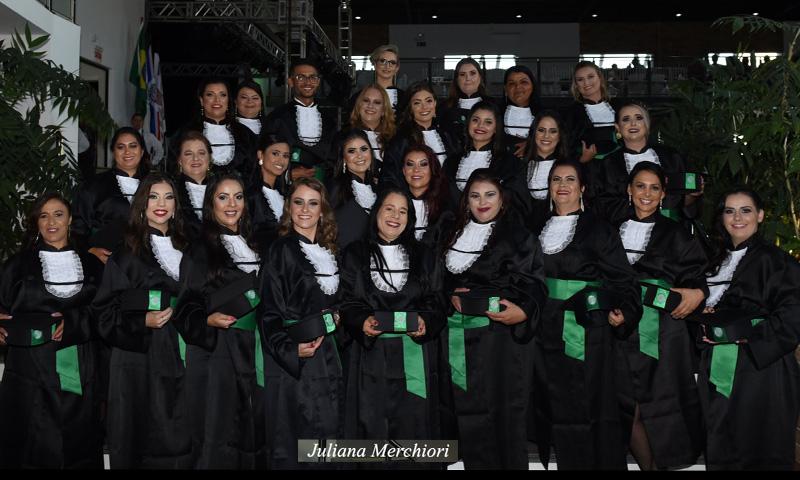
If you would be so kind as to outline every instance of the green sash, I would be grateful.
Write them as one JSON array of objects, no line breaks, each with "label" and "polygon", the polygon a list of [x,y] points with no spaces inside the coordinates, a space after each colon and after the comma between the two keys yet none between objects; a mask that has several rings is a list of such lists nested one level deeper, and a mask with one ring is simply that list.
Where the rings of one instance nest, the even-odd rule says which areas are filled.
[{"label": "green sash", "polygon": [[260,303],[260,298],[254,290],[249,290],[244,294],[247,299],[254,310],[237,319],[231,326],[236,329],[253,332],[255,336],[255,367],[257,384],[264,388],[264,360],[260,335],[257,329],[257,322],[255,309]]},{"label": "green sash", "polygon": [[[82,390],[79,366],[78,349],[75,345],[56,350],[56,371],[59,377],[61,388],[62,391],[74,393],[78,395],[82,395]],[[46,343],[43,332],[39,330],[31,330],[31,346],[38,346]],[[51,326],[51,338],[57,327],[57,323]]]},{"label": "green sash", "polygon": [[470,329],[485,327],[490,324],[490,318],[483,316],[469,316],[456,311],[452,316],[448,318],[448,328],[449,362],[451,368],[452,382],[464,391],[467,391],[467,375],[464,331]]},{"label": "green sash", "polygon": [[[739,345],[735,343],[713,345],[710,372],[710,382],[715,385],[717,391],[728,399],[730,397],[734,383],[736,366],[738,359],[739,349]],[[722,327],[710,327],[708,334],[713,341],[727,341]],[[764,320],[763,318],[751,319],[753,327]]]},{"label": "green sash", "polygon": [[383,333],[377,339],[401,338],[403,343],[403,354],[404,372],[407,391],[416,395],[422,398],[427,398],[426,382],[422,346],[413,341],[411,337],[406,334],[402,333],[397,334],[393,333]]},{"label": "green sash", "polygon": [[[659,359],[659,341],[660,319],[661,312],[657,309],[647,306],[643,304],[643,313],[638,326],[639,336],[640,352],[657,360]],[[662,308],[666,305],[667,298],[670,292],[671,285],[664,281],[659,279],[644,279],[639,282],[654,285],[659,288],[653,304]],[[641,285],[642,301],[644,300],[647,288]]]},{"label": "green sash", "polygon": [[[161,307],[161,303],[162,291],[158,290],[148,290],[148,311],[159,311]],[[179,354],[184,367],[186,366],[186,344],[179,332],[178,335],[178,342]],[[169,303],[171,308],[175,309],[177,305],[177,297],[172,296]]]},{"label": "green sash", "polygon": [[[611,137],[613,143],[617,146],[609,152],[603,154],[599,153],[594,156],[593,159],[602,160],[608,156],[614,153],[621,148],[618,139],[616,138],[616,134],[612,132]],[[582,153],[583,152],[579,152],[579,158]]]},{"label": "green sash", "polygon": [[[562,338],[565,343],[565,354],[569,357],[582,361],[585,361],[585,329],[580,325],[577,322],[574,312],[569,310],[564,310],[563,323]],[[588,286],[597,287],[601,286],[600,282],[594,281],[568,280],[546,277],[546,283],[549,293],[549,298],[563,301],[568,299]]]}]

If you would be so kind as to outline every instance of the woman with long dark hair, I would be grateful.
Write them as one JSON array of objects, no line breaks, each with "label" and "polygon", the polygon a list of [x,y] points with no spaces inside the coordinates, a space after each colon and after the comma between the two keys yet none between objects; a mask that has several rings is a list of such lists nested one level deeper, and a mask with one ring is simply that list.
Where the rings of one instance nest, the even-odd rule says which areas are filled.
[{"label": "woman with long dark hair", "polygon": [[96,291],[96,282],[87,253],[77,251],[70,240],[69,230],[72,219],[69,201],[59,194],[49,192],[35,202],[27,219],[27,230],[22,250],[8,259],[0,271],[0,346],[7,348],[0,392],[0,469],[33,468],[66,468],[103,469],[102,436],[98,405],[100,393],[96,381],[96,352],[89,306]]},{"label": "woman with long dark hair", "polygon": [[548,199],[549,186],[548,181],[550,169],[556,161],[568,158],[567,146],[569,142],[560,115],[554,110],[545,110],[540,113],[531,126],[526,152],[525,178],[529,195],[524,212],[525,222],[531,229],[537,224],[542,225],[544,216],[549,212]]},{"label": "woman with long dark hair", "polygon": [[524,65],[516,65],[508,68],[505,72],[503,81],[504,85],[505,101],[502,107],[504,128],[504,143],[507,149],[517,157],[521,159],[526,157],[527,140],[539,108],[539,98],[538,85],[532,71]]},{"label": "woman with long dark hair", "polygon": [[192,467],[192,455],[186,411],[185,370],[185,344],[172,322],[179,292],[181,271],[186,269],[182,251],[188,245],[183,233],[183,220],[174,181],[161,174],[151,174],[143,180],[133,200],[124,247],[113,254],[106,265],[102,282],[92,306],[100,335],[112,348],[110,366],[111,372],[109,388],[107,434],[111,468],[150,468],[183,469]]},{"label": "woman with long dark hair", "polygon": [[467,57],[460,60],[455,67],[447,99],[442,110],[442,115],[455,131],[459,133],[463,132],[469,117],[469,113],[473,106],[479,102],[491,100],[487,92],[481,66],[476,60]]},{"label": "woman with long dark hair", "polygon": [[187,343],[187,390],[193,400],[187,410],[193,427],[192,439],[196,468],[252,469],[265,466],[263,450],[263,356],[260,337],[257,331],[257,308],[261,301],[258,292],[261,257],[258,246],[253,243],[243,180],[233,172],[213,176],[206,190],[203,214],[203,241],[192,247],[188,254],[189,264],[183,282],[182,296],[176,321]]},{"label": "woman with long dark hair", "polygon": [[267,352],[265,365],[266,421],[267,452],[271,468],[280,469],[314,467],[313,463],[298,463],[298,439],[335,439],[343,436],[344,396],[343,373],[336,336],[342,340],[336,308],[340,286],[336,243],[337,225],[323,185],[317,179],[301,178],[292,183],[284,209],[278,239],[272,244],[266,261],[261,290],[264,306],[260,324]]},{"label": "woman with long dark hair", "polygon": [[342,301],[340,308],[343,323],[356,343],[350,354],[350,366],[348,370],[348,401],[347,436],[358,439],[438,439],[438,385],[435,378],[437,352],[434,340],[445,323],[445,301],[442,295],[441,271],[436,269],[436,254],[418,244],[414,236],[414,211],[409,195],[395,186],[381,191],[371,215],[367,238],[350,245],[343,254],[341,275]]},{"label": "woman with long dark hair", "polygon": [[287,140],[275,134],[266,132],[259,137],[256,152],[259,168],[255,170],[247,192],[248,209],[250,213],[254,237],[257,244],[264,246],[268,245],[277,238],[277,232],[284,209],[285,195],[288,189],[291,152],[290,146]]},{"label": "woman with long dark hair", "polygon": [[628,190],[635,213],[619,227],[620,235],[629,262],[636,272],[642,291],[643,314],[637,330],[620,344],[623,355],[619,357],[625,383],[623,410],[632,425],[630,448],[641,470],[667,469],[695,463],[703,447],[702,419],[695,377],[694,348],[684,320],[701,305],[708,294],[704,276],[707,260],[701,244],[682,227],[660,213],[660,203],[666,195],[666,177],[663,169],[655,163],[643,161],[634,166],[629,177]]},{"label": "woman with long dark hair", "polygon": [[178,141],[179,153],[177,160],[176,194],[179,198],[180,208],[178,214],[182,216],[182,220],[184,227],[184,235],[190,239],[200,239],[202,230],[203,200],[205,196],[206,185],[211,169],[212,148],[209,141],[199,131],[185,131]]},{"label": "woman with long dark hair", "polygon": [[794,353],[800,340],[800,266],[794,258],[761,237],[759,227],[765,216],[765,207],[757,193],[747,188],[735,188],[721,197],[716,210],[716,250],[706,282],[710,291],[704,313],[694,317],[701,323],[700,343],[702,347],[698,383],[707,437],[705,458],[708,470],[792,470],[795,459],[795,438],[800,406],[800,371]]},{"label": "woman with long dark hair", "polygon": [[533,353],[531,341],[538,328],[540,312],[546,298],[541,251],[534,235],[520,225],[520,221],[508,207],[507,196],[499,180],[487,169],[478,169],[471,174],[459,203],[458,220],[446,245],[445,262],[448,277],[445,292],[451,296],[447,340],[442,342],[450,365],[453,398],[445,400],[454,404],[458,427],[459,449],[466,468],[528,469],[527,421],[533,376]]}]

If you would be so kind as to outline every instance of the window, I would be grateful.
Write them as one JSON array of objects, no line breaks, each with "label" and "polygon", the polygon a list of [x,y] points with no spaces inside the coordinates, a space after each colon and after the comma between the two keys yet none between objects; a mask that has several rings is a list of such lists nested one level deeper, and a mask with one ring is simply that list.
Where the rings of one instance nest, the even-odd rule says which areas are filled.
[{"label": "window", "polygon": [[739,54],[729,53],[709,53],[707,59],[709,64],[714,64],[714,56],[718,56],[715,64],[722,65],[726,65],[726,58],[737,56],[736,57],[740,60],[748,59],[748,64],[758,66],[768,61],[782,55],[783,54],[776,52],[744,52]]},{"label": "window", "polygon": [[580,61],[590,61],[594,63],[601,69],[609,69],[616,65],[616,67],[621,69],[630,68],[647,68],[652,66],[652,55],[648,53],[595,54],[587,53],[580,56]]},{"label": "window", "polygon": [[445,55],[444,60],[444,70],[454,70],[459,61],[466,57],[474,58],[479,64],[484,65],[487,70],[499,69],[504,70],[516,65],[516,55],[498,55],[490,54],[488,55]]},{"label": "window", "polygon": [[350,58],[354,64],[357,71],[373,71],[374,68],[370,60],[369,56],[355,56],[355,55]]}]

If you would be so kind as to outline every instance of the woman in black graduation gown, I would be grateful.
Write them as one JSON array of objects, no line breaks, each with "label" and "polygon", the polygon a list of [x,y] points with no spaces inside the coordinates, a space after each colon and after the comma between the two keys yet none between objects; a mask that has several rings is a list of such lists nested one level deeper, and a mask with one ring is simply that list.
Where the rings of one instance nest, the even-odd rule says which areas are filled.
[{"label": "woman in black graduation gown", "polygon": [[540,310],[546,299],[541,251],[535,237],[526,228],[520,228],[520,220],[508,209],[507,196],[498,180],[487,168],[472,172],[459,206],[460,216],[447,244],[444,262],[449,275],[445,292],[451,296],[452,307],[449,311],[447,341],[443,341],[451,368],[452,392],[459,433],[459,449],[465,468],[528,469],[527,430],[528,400],[531,393],[533,357],[531,340],[538,326]]},{"label": "woman in black graduation gown", "polygon": [[615,354],[618,339],[624,339],[634,331],[641,316],[640,291],[635,272],[628,263],[619,235],[613,227],[583,209],[582,194],[586,183],[579,163],[568,160],[558,160],[552,167],[549,178],[549,197],[554,209],[539,235],[543,252],[549,299],[542,315],[540,334],[538,338],[544,357],[552,416],[552,434],[559,470],[580,469],[626,469],[626,447],[616,384]]},{"label": "woman in black graduation gown", "polygon": [[523,65],[515,65],[505,71],[504,80],[505,103],[501,110],[503,114],[504,134],[504,143],[507,149],[518,158],[522,159],[526,157],[527,140],[539,108],[539,101],[538,86],[531,70]]},{"label": "woman in black graduation gown", "polygon": [[255,171],[247,191],[247,199],[255,241],[263,249],[277,238],[277,231],[284,208],[284,196],[288,188],[287,181],[290,159],[290,147],[287,140],[277,135],[266,132],[258,139],[257,155],[259,168]]},{"label": "woman in black graduation gown", "polygon": [[[662,145],[653,145],[649,143],[650,129],[650,117],[647,108],[638,102],[629,102],[617,110],[615,127],[620,137],[622,148],[616,151],[603,160],[603,175],[600,179],[601,184],[595,185],[595,209],[598,215],[615,225],[630,217],[631,207],[627,193],[628,175],[639,162],[648,161],[658,164],[664,169],[669,187],[660,210],[661,214],[676,221],[694,218],[697,214],[695,203],[700,195],[701,177],[695,173],[687,172],[687,165],[683,157],[676,152]],[[690,190],[698,193],[685,195],[688,175]],[[671,188],[674,182],[676,188]]]},{"label": "woman in black graduation gown", "polygon": [[352,242],[364,238],[368,228],[369,213],[376,198],[375,189],[378,171],[366,133],[359,129],[353,129],[342,137],[338,148],[339,152],[331,187],[329,200],[334,211],[339,234],[336,240],[338,248],[342,249]]},{"label": "woman in black graduation gown", "polygon": [[89,182],[77,190],[73,223],[71,230],[78,251],[87,251],[105,264],[110,254],[122,246],[125,228],[129,215],[131,202],[141,180],[150,170],[149,157],[144,147],[144,140],[138,131],[130,127],[124,127],[117,130],[112,138],[111,144],[114,160],[112,170],[95,175]]},{"label": "woman in black graduation gown", "polygon": [[[350,366],[348,370],[346,433],[349,438],[382,440],[391,439],[425,440],[438,438],[438,385],[435,377],[437,352],[435,340],[445,323],[445,301],[442,293],[441,270],[437,268],[436,255],[414,239],[414,211],[409,195],[395,186],[383,189],[370,216],[368,238],[351,244],[343,254],[341,274],[342,298],[340,309],[343,323],[356,343],[350,353]],[[410,322],[403,325],[395,325],[398,318],[400,322]],[[392,464],[381,464],[382,469]]]},{"label": "woman in black graduation gown", "polygon": [[698,382],[707,435],[706,464],[708,470],[792,470],[795,459],[795,438],[800,408],[800,370],[794,354],[800,340],[800,266],[796,260],[759,236],[758,227],[764,217],[763,203],[755,192],[742,187],[722,196],[717,209],[717,256],[712,259],[711,276],[706,279],[710,294],[706,302],[706,311],[698,317],[704,332],[699,343],[702,347]]},{"label": "woman in black graduation gown", "polygon": [[666,469],[694,464],[704,446],[700,405],[694,373],[694,347],[683,320],[701,304],[708,294],[704,274],[708,261],[700,243],[678,224],[660,214],[659,205],[665,196],[665,177],[663,169],[652,162],[644,161],[637,164],[631,172],[628,190],[635,214],[620,226],[620,234],[629,262],[635,270],[642,289],[643,316],[636,331],[621,344],[619,364],[628,388],[624,393],[623,408],[627,417],[633,420],[631,450],[641,470]]},{"label": "woman in black graduation gown", "polygon": [[185,344],[171,321],[177,300],[183,255],[180,251],[186,247],[175,184],[169,177],[156,173],[144,178],[134,198],[124,247],[113,254],[106,265],[102,282],[91,307],[101,336],[112,348],[110,367],[111,371],[108,402],[107,441],[112,469],[148,468],[183,469],[192,468],[192,456],[184,386]]},{"label": "woman in black graduation gown", "polygon": [[368,137],[373,156],[379,167],[383,160],[385,150],[394,136],[396,131],[394,114],[387,93],[378,84],[371,84],[363,88],[357,96],[349,118],[349,128],[357,128],[363,130]]},{"label": "woman in black graduation gown", "polygon": [[96,282],[85,253],[78,253],[69,242],[69,227],[71,219],[69,202],[58,194],[45,194],[34,204],[27,221],[27,232],[23,250],[8,259],[0,271],[0,346],[8,346],[0,392],[0,469],[30,468],[103,468],[101,427],[99,418],[95,368],[95,351],[88,305],[96,292]]},{"label": "woman in black graduation gown", "polygon": [[242,180],[234,172],[213,176],[206,190],[203,214],[203,241],[191,247],[184,276],[176,325],[187,343],[186,366],[186,390],[192,400],[187,410],[194,428],[192,435],[193,450],[197,453],[195,467],[201,469],[249,469],[266,467],[263,449],[263,356],[257,326],[256,309],[260,303],[258,289],[261,258],[251,240],[251,230]]},{"label": "woman in black graduation gown", "polygon": [[370,55],[370,60],[375,70],[375,83],[383,88],[386,92],[390,100],[390,105],[394,112],[402,112],[405,108],[405,95],[403,90],[396,87],[396,78],[397,74],[400,69],[399,58],[399,48],[395,45],[389,44],[377,47]]},{"label": "woman in black graduation gown", "polygon": [[468,112],[468,120],[463,152],[449,157],[442,167],[449,180],[453,202],[457,203],[472,172],[477,169],[488,168],[493,176],[497,177],[510,195],[506,198],[507,203],[517,209],[528,202],[528,194],[522,178],[522,163],[512,154],[505,149],[503,142],[503,123],[498,107],[493,103],[482,101],[475,104]]},{"label": "woman in black graduation gown", "polygon": [[336,224],[322,184],[316,179],[301,178],[294,182],[290,190],[279,232],[280,238],[273,243],[266,261],[261,290],[264,304],[261,327],[267,352],[265,371],[267,451],[271,469],[310,467],[315,464],[298,464],[297,439],[340,439],[343,433],[344,397],[343,373],[336,337],[341,335],[338,329],[338,315],[335,311],[339,286],[339,271],[336,258]]},{"label": "woman in black graduation gown", "polygon": [[[233,103],[230,95],[228,84],[221,78],[205,78],[200,84],[197,91],[199,106],[198,113],[182,130],[180,138],[183,132],[190,130],[199,131],[208,139],[213,150],[212,159],[212,169],[216,171],[236,171],[244,178],[248,178],[255,164],[252,141],[254,137],[249,129],[234,119],[233,110]],[[173,158],[177,158],[179,145],[175,144],[173,148]]]},{"label": "woman in black graduation gown", "polygon": [[186,131],[179,141],[179,155],[177,159],[178,174],[175,187],[181,209],[176,214],[181,216],[184,229],[184,234],[187,238],[199,240],[201,236],[202,226],[203,200],[205,195],[206,185],[210,171],[210,162],[212,151],[209,141],[199,131]]},{"label": "woman in black graduation gown", "polygon": [[458,62],[454,70],[453,78],[450,84],[449,93],[441,112],[443,118],[451,127],[455,131],[461,134],[466,126],[471,108],[479,102],[491,100],[486,90],[480,64],[470,57],[465,57]]},{"label": "woman in black graduation gown", "polygon": [[441,122],[437,112],[437,104],[436,95],[432,87],[426,82],[417,82],[410,86],[407,93],[408,105],[399,118],[399,125],[397,133],[394,139],[387,148],[381,172],[381,183],[390,183],[396,185],[402,185],[402,158],[410,144],[425,144],[434,151],[440,163],[444,163],[446,159],[460,151],[460,132],[456,132],[445,122]]},{"label": "woman in black graduation gown", "polygon": [[246,80],[238,85],[235,95],[235,117],[237,122],[246,127],[251,132],[250,144],[254,145],[262,130],[263,114],[263,100],[261,86],[252,80]]},{"label": "woman in black graduation gown", "polygon": [[532,229],[543,224],[542,218],[550,211],[548,197],[549,187],[548,180],[550,170],[555,161],[568,158],[567,146],[569,142],[560,116],[556,111],[546,110],[539,113],[531,127],[526,153],[525,177],[529,196],[528,201],[524,205],[524,211],[525,223]]},{"label": "woman in black graduation gown", "polygon": [[434,152],[425,145],[411,145],[405,154],[402,168],[404,183],[412,198],[412,207],[415,213],[414,237],[420,242],[430,248],[435,250],[439,248],[443,240],[442,236],[449,234],[455,219],[455,207],[451,199],[448,182]]}]

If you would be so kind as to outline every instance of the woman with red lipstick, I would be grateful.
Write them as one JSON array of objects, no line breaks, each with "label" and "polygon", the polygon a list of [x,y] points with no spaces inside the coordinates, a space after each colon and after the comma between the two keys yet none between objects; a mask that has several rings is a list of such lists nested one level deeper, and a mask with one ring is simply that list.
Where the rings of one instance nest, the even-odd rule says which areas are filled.
[{"label": "woman with red lipstick", "polygon": [[[414,237],[414,211],[409,195],[399,188],[389,187],[380,193],[370,217],[370,226],[367,238],[350,245],[343,254],[341,277],[343,298],[340,308],[343,323],[355,341],[348,373],[348,412],[346,423],[348,437],[359,439],[440,439],[438,428],[438,383],[432,373],[436,371],[436,339],[445,322],[445,300],[442,294],[441,276],[434,254],[417,243]],[[399,317],[404,325],[396,324]],[[391,325],[384,321],[391,317]]]},{"label": "woman with red lipstick", "polygon": [[98,404],[100,394],[96,379],[96,349],[89,306],[95,294],[97,281],[92,272],[88,254],[74,249],[70,240],[69,230],[72,219],[69,202],[59,194],[44,194],[34,203],[26,223],[27,230],[22,250],[8,259],[0,270],[0,347],[7,348],[0,393],[0,469],[40,468],[55,469],[64,468],[103,469],[101,425]]},{"label": "woman with red lipstick", "polygon": [[354,129],[343,135],[339,147],[339,153],[329,197],[331,205],[334,210],[339,232],[337,239],[337,245],[342,249],[352,242],[363,238],[368,229],[368,218],[376,197],[375,189],[377,182],[377,169],[367,135],[361,129]]},{"label": "woman with red lipstick", "polygon": [[627,469],[626,445],[617,396],[615,358],[618,340],[627,338],[635,329],[641,316],[640,291],[635,272],[628,263],[619,234],[610,225],[584,210],[582,198],[585,182],[581,164],[571,160],[558,160],[552,166],[548,179],[552,211],[539,236],[544,256],[544,264],[549,298],[542,314],[541,333],[536,339],[543,354],[549,392],[553,440],[559,469]]},{"label": "woman with red lipstick", "polygon": [[285,200],[284,196],[288,189],[288,174],[291,155],[289,141],[277,135],[265,132],[258,140],[257,154],[259,167],[249,185],[247,195],[248,209],[251,215],[253,234],[257,244],[264,246],[268,245],[277,238],[277,232],[283,212]]},{"label": "woman with red lipstick", "polygon": [[399,126],[396,136],[387,149],[381,176],[381,183],[390,183],[397,186],[402,185],[402,165],[403,157],[409,146],[418,144],[426,145],[432,149],[442,165],[446,159],[460,151],[460,136],[445,123],[441,123],[437,114],[437,104],[436,95],[431,86],[426,82],[418,82],[410,86],[407,94],[409,103],[403,113],[399,117]]},{"label": "woman with red lipstick", "polygon": [[410,146],[405,155],[402,171],[405,185],[412,197],[412,206],[415,212],[415,221],[414,230],[416,239],[425,245],[436,250],[442,242],[442,235],[446,235],[455,220],[454,209],[449,190],[449,184],[440,165],[433,151],[425,145]]},{"label": "woman with red lipstick", "polygon": [[546,299],[541,251],[534,235],[521,226],[521,221],[508,207],[506,194],[499,180],[487,169],[477,169],[470,175],[459,205],[457,223],[447,242],[444,261],[447,275],[445,290],[451,297],[447,336],[442,345],[450,365],[451,398],[443,402],[455,405],[459,438],[459,451],[467,469],[528,469],[527,430],[528,405],[533,377],[533,353],[531,341],[538,328],[540,312]]},{"label": "woman with red lipstick", "polygon": [[693,317],[701,323],[701,356],[698,382],[707,438],[705,458],[708,470],[792,470],[795,459],[795,438],[800,406],[800,371],[795,355],[800,335],[800,264],[784,251],[763,239],[758,231],[765,214],[764,206],[758,194],[748,188],[737,188],[723,195],[716,209],[717,244],[707,282],[710,292],[704,313]]},{"label": "woman with red lipstick", "polygon": [[486,89],[480,64],[469,56],[459,61],[454,70],[453,78],[450,84],[448,97],[442,109],[443,120],[449,123],[456,132],[462,133],[467,124],[470,111],[475,104],[482,101],[491,101]]},{"label": "woman with red lipstick", "polygon": [[187,269],[182,252],[186,245],[174,182],[162,174],[152,174],[144,179],[133,200],[125,247],[112,255],[105,268],[102,283],[92,304],[101,337],[112,347],[108,404],[107,438],[111,468],[148,468],[184,469],[192,467],[192,454],[186,410],[185,369],[185,344],[173,322],[181,273]]},{"label": "woman with red lipstick", "polygon": [[[649,161],[661,166],[667,176],[666,193],[660,209],[661,214],[676,221],[694,218],[697,214],[695,204],[701,193],[702,179],[699,175],[687,172],[687,164],[683,157],[676,152],[662,145],[655,145],[650,142],[650,116],[646,106],[637,102],[628,102],[619,109],[616,116],[615,128],[621,138],[622,148],[616,151],[604,160],[603,175],[595,189],[595,205],[597,213],[614,225],[619,224],[630,216],[633,206],[627,193],[628,175],[639,162]],[[687,190],[687,175],[691,188]]]},{"label": "woman with red lipstick", "polygon": [[363,88],[356,98],[354,107],[350,115],[349,128],[357,128],[363,130],[368,136],[373,156],[379,167],[383,160],[385,149],[393,138],[396,131],[394,113],[389,102],[389,98],[385,91],[376,83]]},{"label": "woman with red lipstick", "polygon": [[708,263],[701,244],[678,224],[659,213],[660,203],[665,196],[665,173],[660,166],[648,161],[641,161],[633,168],[629,177],[628,189],[635,212],[619,229],[628,260],[636,272],[642,291],[643,314],[637,330],[620,344],[622,355],[616,358],[624,373],[618,377],[626,380],[622,397],[626,420],[632,424],[630,448],[641,470],[667,469],[694,464],[703,448],[703,436],[700,406],[694,374],[694,347],[683,320],[700,306],[708,294],[704,273]]},{"label": "woman with red lipstick", "polygon": [[200,469],[249,469],[265,467],[264,438],[264,369],[263,352],[257,325],[257,309],[261,301],[258,292],[261,257],[258,247],[253,243],[243,181],[234,172],[213,176],[206,190],[203,214],[203,241],[194,245],[188,253],[189,266],[183,276],[182,296],[176,321],[186,343],[186,387],[192,401],[186,411],[192,428],[192,447],[194,454],[194,467]]},{"label": "woman with red lipstick", "polygon": [[182,217],[186,237],[190,239],[200,239],[202,229],[202,211],[207,179],[210,172],[212,149],[209,141],[199,131],[186,131],[178,142],[180,146],[177,162],[178,174],[176,182],[176,187],[181,209],[179,213]]}]

